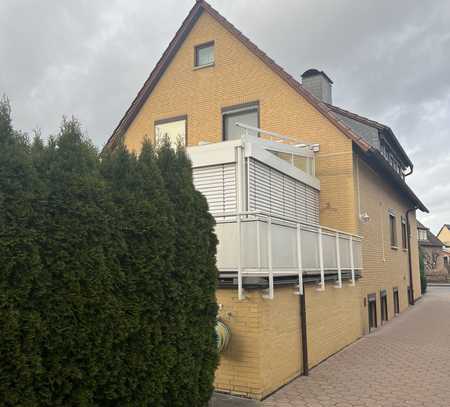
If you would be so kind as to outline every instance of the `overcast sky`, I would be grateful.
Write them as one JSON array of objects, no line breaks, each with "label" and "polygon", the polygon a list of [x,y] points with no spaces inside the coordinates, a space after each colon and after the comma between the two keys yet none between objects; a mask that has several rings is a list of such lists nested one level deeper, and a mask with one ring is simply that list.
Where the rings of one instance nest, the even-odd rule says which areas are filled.
[{"label": "overcast sky", "polygon": [[[334,81],[333,96],[334,104],[390,125],[415,164],[415,172],[407,180],[432,213],[419,216],[435,233],[443,223],[450,223],[450,4],[447,0],[379,0],[375,1],[345,0],[210,0],[212,5],[297,79],[304,70],[313,67],[324,70]],[[56,133],[63,115],[78,117],[88,134],[100,148],[104,144],[192,6],[194,0],[0,0],[0,92],[8,96],[12,104],[14,125],[18,128],[30,132],[38,127],[44,135]]]}]

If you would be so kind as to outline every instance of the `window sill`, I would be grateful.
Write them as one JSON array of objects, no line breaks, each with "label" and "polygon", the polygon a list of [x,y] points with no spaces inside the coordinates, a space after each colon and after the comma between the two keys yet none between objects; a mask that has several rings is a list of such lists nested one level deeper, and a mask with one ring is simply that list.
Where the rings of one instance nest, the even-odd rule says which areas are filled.
[{"label": "window sill", "polygon": [[215,63],[213,62],[208,64],[198,66],[194,66],[193,69],[194,71],[206,68],[214,67],[215,65]]},{"label": "window sill", "polygon": [[408,249],[405,248],[401,249],[405,252],[408,252]]},{"label": "window sill", "polygon": [[397,246],[392,246],[391,244],[391,249],[393,250],[397,250],[400,248]]}]

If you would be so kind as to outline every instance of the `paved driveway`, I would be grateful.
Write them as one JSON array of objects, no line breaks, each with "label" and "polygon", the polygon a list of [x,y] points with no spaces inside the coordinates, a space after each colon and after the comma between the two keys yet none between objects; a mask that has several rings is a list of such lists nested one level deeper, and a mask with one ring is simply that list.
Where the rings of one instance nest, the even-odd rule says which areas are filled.
[{"label": "paved driveway", "polygon": [[374,332],[327,360],[311,371],[309,377],[301,377],[283,388],[261,404],[265,407],[307,407],[334,406],[339,407],[368,406],[428,406],[433,407],[450,406],[450,287],[430,287],[427,295],[413,307]]}]

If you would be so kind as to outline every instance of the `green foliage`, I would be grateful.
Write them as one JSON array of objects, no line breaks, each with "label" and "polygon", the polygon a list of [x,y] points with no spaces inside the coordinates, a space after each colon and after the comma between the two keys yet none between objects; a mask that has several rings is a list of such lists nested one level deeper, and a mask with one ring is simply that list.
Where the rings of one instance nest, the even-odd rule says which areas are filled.
[{"label": "green foliage", "polygon": [[427,278],[425,272],[425,261],[423,253],[420,250],[419,257],[420,272],[421,292],[423,294],[425,294],[427,290]]},{"label": "green foliage", "polygon": [[216,246],[217,242],[213,230],[215,223],[213,217],[209,214],[206,200],[193,186],[191,164],[182,146],[178,146],[176,153],[170,146],[169,140],[165,140],[158,148],[158,162],[173,208],[176,227],[175,241],[176,253],[174,260],[173,279],[174,285],[170,302],[172,307],[176,307],[177,331],[170,336],[178,356],[170,375],[172,379],[169,384],[167,396],[170,406],[176,407],[204,405],[212,393],[212,383],[218,357],[215,345],[214,328],[217,311],[215,296],[217,273],[215,262]]},{"label": "green foliage", "polygon": [[33,224],[34,206],[37,195],[35,188],[37,180],[29,152],[27,140],[12,129],[9,104],[4,98],[0,103],[0,272],[0,389],[0,405],[18,405],[26,399],[32,406],[38,396],[33,389],[34,376],[41,373],[41,354],[39,341],[44,328],[41,323],[39,313],[34,308],[34,290],[42,269],[39,253],[38,234]]},{"label": "green foliage", "polygon": [[44,144],[37,135],[32,142],[12,128],[8,101],[2,100],[0,106],[0,270],[0,406],[204,406],[210,396],[217,355],[214,332],[216,314],[215,293],[216,278],[214,221],[207,211],[206,200],[193,188],[190,164],[182,148],[175,153],[166,143],[156,153],[151,144],[146,141],[138,157],[121,146],[101,158],[92,144],[84,137],[76,120],[65,120],[58,135]]}]

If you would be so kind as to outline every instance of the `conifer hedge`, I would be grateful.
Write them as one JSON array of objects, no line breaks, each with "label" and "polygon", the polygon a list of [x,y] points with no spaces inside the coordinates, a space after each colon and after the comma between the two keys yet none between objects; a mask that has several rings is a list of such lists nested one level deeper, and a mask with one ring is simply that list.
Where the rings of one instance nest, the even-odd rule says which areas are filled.
[{"label": "conifer hedge", "polygon": [[216,318],[215,287],[216,281],[214,219],[208,214],[206,200],[193,187],[191,166],[183,147],[174,151],[167,141],[156,149],[145,141],[138,156],[121,146],[101,157],[73,119],[64,121],[58,135],[44,144],[38,137],[32,141],[12,128],[9,105],[4,99],[0,104],[0,406],[205,406],[211,394],[217,358],[214,329]]}]

